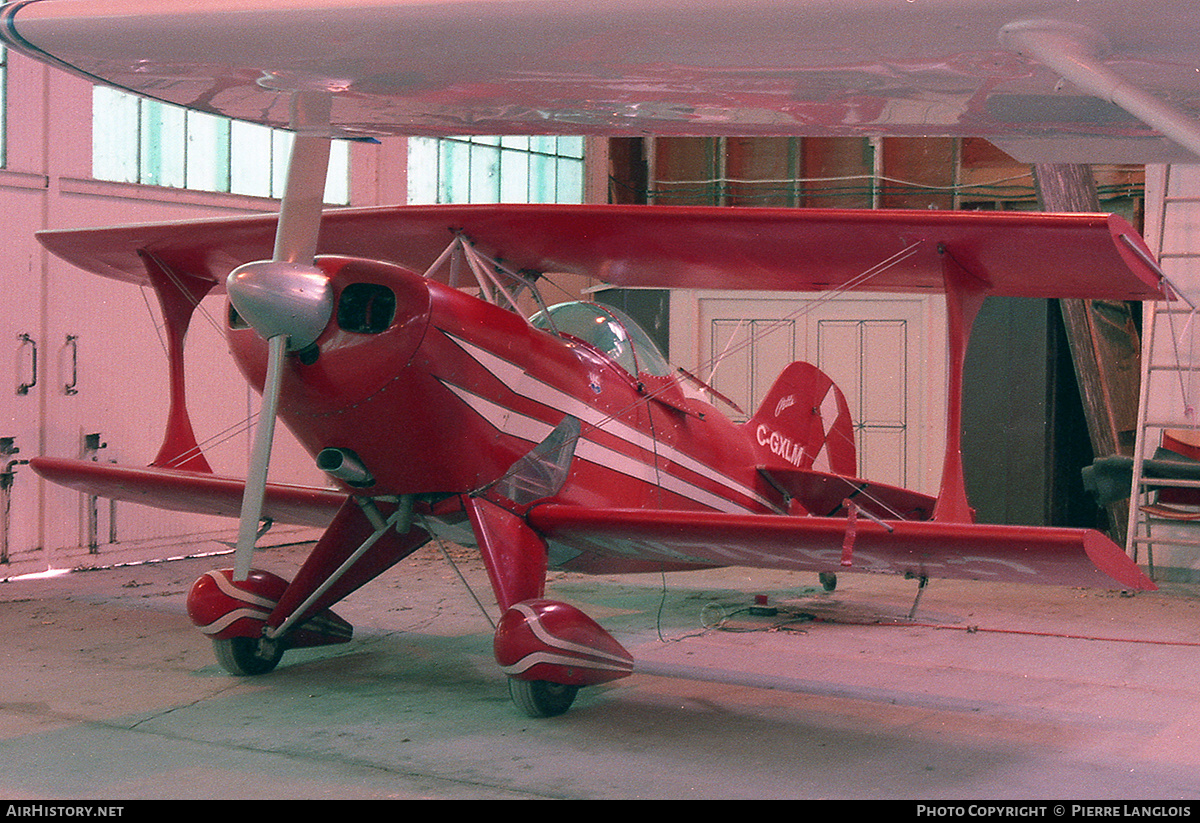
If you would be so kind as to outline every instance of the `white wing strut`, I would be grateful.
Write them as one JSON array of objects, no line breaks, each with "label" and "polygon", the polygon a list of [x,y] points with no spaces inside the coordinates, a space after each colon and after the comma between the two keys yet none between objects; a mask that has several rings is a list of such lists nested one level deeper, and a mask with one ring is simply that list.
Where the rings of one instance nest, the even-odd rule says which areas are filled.
[{"label": "white wing strut", "polygon": [[1200,157],[1200,122],[1182,110],[1130,83],[1102,64],[1099,57],[1107,47],[1106,39],[1094,30],[1080,25],[1049,20],[1027,20],[1006,25],[1000,32],[1000,41],[1003,46],[1035,59],[1081,90],[1118,106]]},{"label": "white wing strut", "polygon": [[315,252],[323,207],[330,152],[332,94],[320,92],[295,92],[292,99],[291,124],[295,137],[291,152],[274,249],[273,260],[312,265]]}]

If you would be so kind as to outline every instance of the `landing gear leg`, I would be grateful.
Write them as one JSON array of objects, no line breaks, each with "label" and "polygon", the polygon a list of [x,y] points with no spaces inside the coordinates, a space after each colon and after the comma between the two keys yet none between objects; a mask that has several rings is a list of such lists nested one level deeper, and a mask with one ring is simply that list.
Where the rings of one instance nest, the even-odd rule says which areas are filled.
[{"label": "landing gear leg", "polygon": [[557,716],[569,710],[581,686],[595,685],[631,675],[634,661],[628,651],[593,620],[573,605],[543,598],[547,563],[547,544],[520,516],[487,499],[465,496],[461,499],[469,517],[498,603],[503,612],[493,638],[493,653],[502,672],[509,676],[509,690],[514,703],[529,716],[539,718]]},{"label": "landing gear leg", "polygon": [[[917,593],[913,604],[908,615],[908,619],[914,619],[921,597],[928,583],[928,577],[920,574]],[[912,574],[906,574],[906,577],[912,577]]]},{"label": "landing gear leg", "polygon": [[564,713],[571,707],[580,687],[560,684],[542,680],[532,681],[520,680],[510,677],[509,682],[510,695],[515,704],[530,717],[542,718],[556,716]]}]

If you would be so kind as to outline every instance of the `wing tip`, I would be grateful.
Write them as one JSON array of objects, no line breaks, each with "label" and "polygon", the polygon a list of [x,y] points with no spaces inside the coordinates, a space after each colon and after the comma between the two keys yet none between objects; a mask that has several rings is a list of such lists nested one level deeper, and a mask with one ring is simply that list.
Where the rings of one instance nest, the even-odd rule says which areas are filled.
[{"label": "wing tip", "polygon": [[1094,530],[1085,530],[1083,538],[1083,546],[1087,555],[1099,570],[1121,585],[1123,589],[1134,591],[1157,591],[1158,587],[1122,549],[1104,534]]}]

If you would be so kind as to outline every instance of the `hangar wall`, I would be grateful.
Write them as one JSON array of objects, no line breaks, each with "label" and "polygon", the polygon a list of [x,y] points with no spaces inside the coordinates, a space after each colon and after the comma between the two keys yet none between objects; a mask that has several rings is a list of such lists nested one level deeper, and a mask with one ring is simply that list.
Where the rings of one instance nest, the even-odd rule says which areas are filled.
[{"label": "hangar wall", "polygon": [[[645,172],[614,173],[614,195],[629,202],[742,206],[997,210],[1037,209],[1038,195],[1031,166],[1018,163],[984,140],[935,138],[672,138],[643,141],[639,146],[617,140],[613,158],[641,158]],[[805,321],[795,344],[785,340],[786,357],[810,358],[831,373],[848,396],[861,398],[854,415],[859,430],[860,471],[865,475],[936,493],[940,479],[945,403],[945,318],[940,298],[917,299],[892,295],[842,295],[814,312],[804,307],[813,301],[791,295],[758,295],[735,306],[727,294],[675,293],[671,296],[671,356],[683,366],[707,378],[732,338],[722,328],[742,336],[757,323],[770,328],[781,316]],[[1107,527],[1106,517],[1084,493],[1078,471],[1093,458],[1056,301],[990,298],[975,323],[964,396],[964,459],[969,493],[981,523]],[[1094,173],[1103,207],[1142,224],[1145,170],[1139,165],[1096,166]],[[750,410],[774,374],[754,373],[735,364],[716,367],[718,388]],[[854,339],[842,333],[839,346],[818,347],[819,328],[857,327]],[[761,347],[769,356],[777,346],[777,333]]]},{"label": "hangar wall", "polygon": [[[156,298],[150,291],[80,272],[44,252],[33,236],[35,231],[276,210],[276,201],[242,195],[108,182],[92,178],[92,85],[17,55],[8,55],[6,161],[0,172],[0,210],[4,215],[3,300],[0,305],[0,485],[0,578],[57,568],[129,562],[144,558],[224,549],[236,526],[228,519],[172,513],[131,504],[97,501],[43,482],[19,461],[40,454],[147,465],[157,452],[167,410],[167,371]],[[199,439],[218,438],[205,450],[216,472],[244,476],[250,438],[244,422],[258,406],[228,355],[221,328],[223,297],[208,297],[192,321],[187,350],[189,404]],[[377,145],[351,145],[351,202],[356,205],[403,201],[406,192],[403,140]],[[322,484],[309,456],[280,428],[271,478]],[[279,542],[297,539],[294,533],[277,526],[270,537]]]},{"label": "hangar wall", "polygon": [[[166,370],[153,295],[76,271],[45,254],[33,238],[35,230],[275,210],[276,201],[248,196],[115,183],[91,178],[91,85],[12,54],[8,62],[8,116],[6,164],[0,171],[0,203],[7,217],[5,278],[9,297],[0,309],[0,343],[9,347],[3,363],[7,385],[0,383],[0,542],[0,577],[65,565],[109,564],[169,553],[185,542],[189,552],[222,548],[233,532],[229,520],[163,512],[129,504],[94,501],[43,483],[19,462],[37,453],[136,463],[147,463],[155,452],[166,411]],[[928,208],[1031,208],[1037,201],[1027,171],[983,141],[760,138],[653,141],[612,140],[606,147],[612,158],[608,195],[612,201],[804,206]],[[206,452],[217,472],[242,475],[250,441],[242,423],[258,405],[233,370],[220,329],[221,298],[208,298],[192,327],[188,351],[190,403],[199,437],[233,431]],[[907,396],[922,404],[912,418],[918,450],[907,468],[879,461],[898,481],[924,488],[935,487],[940,459],[938,308],[924,305],[918,309],[914,379]],[[351,146],[351,205],[394,203],[406,200],[406,148],[401,140]],[[1140,168],[1113,167],[1097,174],[1109,202],[1140,224]],[[272,478],[322,483],[300,447],[282,430]],[[675,326],[693,320],[701,300],[693,296],[673,303],[686,308]],[[1003,512],[985,519],[1029,521],[1028,504],[1017,515]],[[674,357],[686,366],[699,353]],[[275,540],[296,539],[279,529]]]}]

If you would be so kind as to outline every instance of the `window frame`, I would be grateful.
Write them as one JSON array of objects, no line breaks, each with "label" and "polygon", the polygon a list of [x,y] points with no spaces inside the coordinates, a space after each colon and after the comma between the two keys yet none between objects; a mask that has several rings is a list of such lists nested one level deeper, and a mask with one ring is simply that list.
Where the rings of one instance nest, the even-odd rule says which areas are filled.
[{"label": "window frame", "polygon": [[[97,85],[93,89],[92,142],[92,177],[97,180],[278,199],[283,196],[289,152],[293,136],[288,130],[221,117],[137,96],[118,89]],[[350,201],[350,162],[348,141],[333,140],[325,198],[330,205],[347,205]],[[115,115],[110,122],[103,122],[102,112]]]},{"label": "window frame", "polygon": [[585,138],[572,136],[507,136],[410,137],[408,148],[408,203],[413,204],[490,203],[583,203],[585,195]]}]

